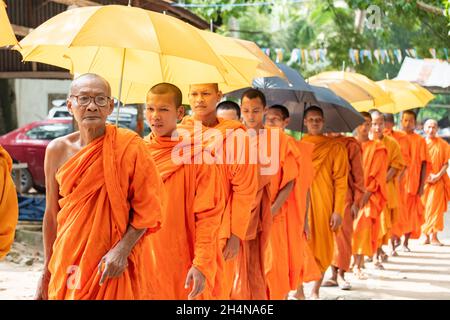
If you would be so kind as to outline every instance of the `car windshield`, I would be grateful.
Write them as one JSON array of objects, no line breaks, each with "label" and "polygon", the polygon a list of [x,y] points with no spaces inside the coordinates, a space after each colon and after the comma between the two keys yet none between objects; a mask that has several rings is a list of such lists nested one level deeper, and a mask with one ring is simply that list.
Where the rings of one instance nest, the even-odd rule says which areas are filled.
[{"label": "car windshield", "polygon": [[71,125],[63,123],[56,123],[52,124],[46,124],[37,126],[26,132],[26,137],[27,135],[30,139],[45,140],[52,140],[59,137],[69,134],[71,131]]}]

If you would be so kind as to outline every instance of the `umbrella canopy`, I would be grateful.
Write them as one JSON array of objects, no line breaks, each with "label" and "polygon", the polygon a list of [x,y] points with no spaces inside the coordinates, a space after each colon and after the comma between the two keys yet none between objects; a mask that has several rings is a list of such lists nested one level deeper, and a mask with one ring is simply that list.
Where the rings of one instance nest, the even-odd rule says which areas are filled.
[{"label": "umbrella canopy", "polygon": [[397,113],[408,109],[424,107],[435,97],[432,93],[427,90],[419,85],[407,81],[397,80],[384,80],[376,82],[382,89],[388,93],[394,102],[394,106],[383,108],[379,108],[381,112],[393,113]]},{"label": "umbrella canopy", "polygon": [[220,36],[206,33],[176,18],[139,8],[115,5],[76,8],[62,13],[50,19],[37,28],[20,42],[22,55],[25,61],[35,61],[58,66],[69,70],[74,75],[90,72],[99,74],[111,83],[113,94],[125,103],[143,103],[149,87],[161,82],[169,82],[182,87],[190,83],[199,83],[212,82],[240,87],[249,86],[251,79],[251,72],[256,70],[261,61],[247,50],[230,39],[222,39],[218,40]]},{"label": "umbrella canopy", "polygon": [[331,71],[329,72],[323,72],[308,79],[308,82],[315,85],[328,88],[344,99],[351,103],[353,107],[359,111],[367,111],[371,109],[379,109],[391,107],[395,104],[388,93],[381,89],[376,83],[365,76],[357,73],[338,71]]},{"label": "umbrella canopy", "polygon": [[[278,90],[291,90],[301,91],[301,95],[309,96],[308,99],[310,100],[314,99],[313,94],[313,89],[304,79],[298,72],[284,64],[277,63],[276,67],[283,73],[284,77],[277,77],[273,76],[267,77],[259,77],[254,79],[252,83],[252,88],[265,89],[277,89],[274,91],[270,90],[264,91],[267,95],[266,97],[270,102],[271,96],[273,93],[275,101],[278,94]],[[229,92],[226,96],[232,97],[236,99],[240,99],[243,93],[251,87],[247,87]]]},{"label": "umbrella canopy", "polygon": [[258,65],[255,77],[259,78],[266,77],[278,77],[286,79],[286,77],[282,70],[262,51],[257,44],[251,41],[239,39],[234,39],[237,43],[245,48],[260,60],[262,62]]},{"label": "umbrella canopy", "polygon": [[6,46],[13,45],[17,44],[17,40],[7,15],[6,10],[6,4],[1,0],[0,1],[0,47]]},{"label": "umbrella canopy", "polygon": [[[305,132],[306,129],[303,124],[304,111],[308,106],[317,105],[324,111],[325,121],[324,132],[347,132],[351,131],[359,125],[364,122],[364,118],[346,101],[328,89],[309,85],[297,71],[285,65],[277,64],[287,77],[288,82],[283,79],[272,77],[254,80],[253,85],[265,94],[268,105],[281,104],[287,107],[289,111],[291,120],[287,128],[292,130]],[[229,96],[240,98],[245,89],[242,89],[226,95]]]}]

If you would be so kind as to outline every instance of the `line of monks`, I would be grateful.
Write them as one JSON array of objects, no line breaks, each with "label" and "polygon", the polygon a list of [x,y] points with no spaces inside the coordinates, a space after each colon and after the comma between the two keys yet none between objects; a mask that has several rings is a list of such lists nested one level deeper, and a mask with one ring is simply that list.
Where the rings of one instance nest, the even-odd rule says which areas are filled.
[{"label": "line of monks", "polygon": [[[166,83],[156,85],[148,92],[145,115],[153,133],[143,139],[133,132],[105,124],[114,107],[109,82],[94,74],[84,74],[72,82],[66,105],[79,126],[79,131],[54,140],[48,145],[45,160],[46,188],[46,209],[43,226],[45,264],[36,291],[37,299],[304,299],[303,283],[314,281],[311,298],[318,299],[321,285],[351,289],[344,277],[352,262],[355,274],[363,279],[364,256],[372,257],[380,269],[387,256],[381,247],[391,241],[394,255],[402,237],[404,249],[409,251],[408,240],[417,238],[423,233],[428,243],[439,244],[436,233],[443,230],[443,217],[450,195],[450,186],[447,172],[450,149],[446,142],[436,137],[437,123],[432,119],[425,123],[426,140],[414,133],[416,114],[404,111],[401,122],[404,131],[393,131],[393,118],[376,112],[362,114],[366,122],[354,130],[354,138],[338,133],[324,133],[325,114],[319,107],[311,106],[305,112],[303,121],[309,132],[299,142],[283,132],[289,122],[289,111],[279,104],[267,109],[264,95],[256,89],[249,89],[243,94],[240,107],[228,101],[218,104],[222,97],[217,84],[196,84],[189,87],[189,100],[193,116],[184,116],[181,91],[174,85]],[[9,251],[17,218],[17,201],[14,187],[10,178],[11,158],[0,148],[0,258]],[[323,276],[329,267],[333,276],[323,283]]]}]

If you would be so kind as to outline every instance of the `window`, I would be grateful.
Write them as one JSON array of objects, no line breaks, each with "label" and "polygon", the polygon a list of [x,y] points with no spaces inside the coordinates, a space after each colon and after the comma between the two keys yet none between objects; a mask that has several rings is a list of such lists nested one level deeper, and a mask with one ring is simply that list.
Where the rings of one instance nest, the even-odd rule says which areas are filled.
[{"label": "window", "polygon": [[58,123],[53,124],[48,124],[37,126],[26,132],[26,134],[30,139],[45,140],[52,140],[59,137],[69,134],[72,130],[70,124]]}]

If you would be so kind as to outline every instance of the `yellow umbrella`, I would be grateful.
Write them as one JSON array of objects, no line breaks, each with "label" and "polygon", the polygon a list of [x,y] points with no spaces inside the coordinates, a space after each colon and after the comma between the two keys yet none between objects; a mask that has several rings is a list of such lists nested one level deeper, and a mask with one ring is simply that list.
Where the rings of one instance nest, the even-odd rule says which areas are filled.
[{"label": "yellow umbrella", "polygon": [[359,111],[366,111],[375,108],[380,110],[394,106],[394,102],[388,94],[383,90],[373,81],[363,75],[355,73],[339,71],[332,71],[328,72],[324,72],[310,78],[309,79],[310,84],[326,86],[343,98],[351,103],[353,107]]},{"label": "yellow umbrella", "polygon": [[[188,83],[203,83],[208,82],[225,83],[233,85],[248,86],[251,82],[250,77],[243,77],[242,73],[250,72],[252,66],[255,70],[260,61],[243,49],[239,60],[239,53],[220,56],[208,39],[209,35],[205,35],[202,31],[176,18],[139,8],[115,5],[77,8],[64,12],[50,19],[37,28],[20,42],[22,55],[25,61],[35,61],[58,66],[69,70],[73,75],[90,72],[99,74],[111,82],[113,94],[125,103],[140,103],[145,101],[145,95],[150,86],[160,82],[169,82],[181,86]],[[230,68],[230,65],[238,60],[246,65],[241,68],[242,72],[236,72],[236,68]]]},{"label": "yellow umbrella", "polygon": [[408,109],[424,107],[435,97],[432,93],[420,86],[407,81],[397,80],[383,80],[376,83],[391,96],[395,103],[393,107],[384,109],[379,111],[393,113],[397,113]]},{"label": "yellow umbrella", "polygon": [[240,39],[234,39],[237,43],[245,48],[249,51],[254,55],[260,59],[261,63],[258,65],[255,77],[259,78],[270,77],[275,77],[286,78],[285,74],[281,71],[271,59],[261,50],[257,44],[251,41],[244,40]]},{"label": "yellow umbrella", "polygon": [[0,1],[0,47],[6,46],[13,45],[17,44],[17,40],[15,36],[14,32],[8,18],[6,11],[6,4],[1,0]]},{"label": "yellow umbrella", "polygon": [[345,80],[336,81],[334,80],[318,80],[313,77],[308,79],[308,83],[317,86],[328,88],[334,92],[334,93],[348,101],[356,110],[368,110],[374,108],[374,101],[371,95],[370,95],[363,89],[349,81]]}]

